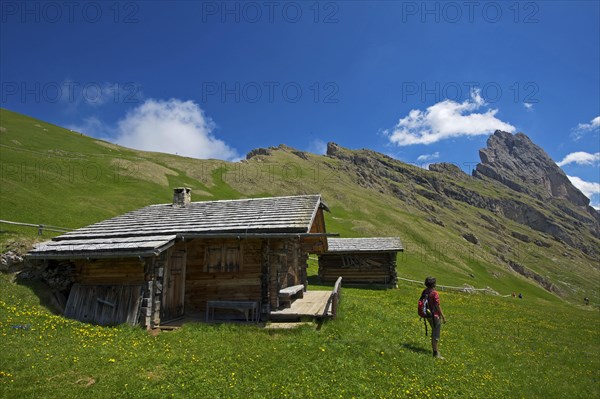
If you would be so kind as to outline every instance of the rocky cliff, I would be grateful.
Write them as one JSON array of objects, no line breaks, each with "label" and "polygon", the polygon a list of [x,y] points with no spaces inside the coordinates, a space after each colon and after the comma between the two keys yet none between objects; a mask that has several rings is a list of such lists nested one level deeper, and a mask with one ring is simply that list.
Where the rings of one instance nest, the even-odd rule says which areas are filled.
[{"label": "rocky cliff", "polygon": [[[358,184],[363,187],[392,194],[409,205],[429,214],[428,218],[443,223],[436,216],[438,208],[451,209],[456,208],[455,201],[492,212],[500,216],[548,235],[554,239],[591,256],[598,256],[600,252],[598,241],[600,237],[600,214],[589,205],[589,199],[581,193],[543,149],[535,144],[523,133],[513,134],[497,130],[487,141],[487,148],[480,150],[481,161],[473,172],[472,178],[455,165],[443,163],[429,165],[429,172],[403,163],[382,154],[369,150],[350,150],[333,143],[328,143],[327,156],[343,161],[343,170],[356,174]],[[492,191],[480,190],[478,180]],[[423,197],[433,203],[422,201]]]},{"label": "rocky cliff", "polygon": [[553,198],[563,198],[575,205],[587,207],[590,201],[570,181],[564,172],[547,154],[543,149],[532,142],[529,137],[522,133],[513,134],[501,131],[497,131],[487,139],[487,147],[479,151],[481,161],[474,171],[474,177],[480,177],[485,176],[501,183],[514,190],[526,193],[540,199]]},{"label": "rocky cliff", "polygon": [[509,218],[539,231],[547,233],[588,254],[595,255],[599,252],[597,247],[584,244],[580,238],[590,233],[594,238],[600,238],[600,214],[589,205],[589,199],[571,183],[567,176],[542,148],[535,144],[523,133],[513,134],[497,130],[487,141],[487,147],[479,151],[481,161],[473,172],[473,176],[482,180],[498,182],[516,192],[525,194],[536,200],[533,206],[531,201],[517,200],[509,201],[508,206],[501,206],[502,213]]}]

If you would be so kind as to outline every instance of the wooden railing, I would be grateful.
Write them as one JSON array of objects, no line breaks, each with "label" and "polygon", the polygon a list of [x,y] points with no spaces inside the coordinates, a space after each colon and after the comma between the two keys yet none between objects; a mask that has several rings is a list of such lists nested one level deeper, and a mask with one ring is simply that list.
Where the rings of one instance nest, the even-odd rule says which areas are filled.
[{"label": "wooden railing", "polygon": [[[449,291],[453,291],[467,293],[477,293],[479,292],[484,294],[488,294],[507,297],[511,295],[503,295],[490,288],[475,288],[467,285],[462,287],[458,287],[442,285],[436,285],[436,288],[442,291],[448,290]],[[405,278],[397,277],[397,279],[403,281],[412,283],[420,285],[423,285],[423,281],[418,281],[410,279]]]},{"label": "wooden railing", "polygon": [[62,232],[64,233],[72,230],[72,229],[61,227],[43,224],[35,224],[16,222],[4,220],[0,220],[0,224],[18,225],[19,226],[34,227],[38,229],[38,235],[42,235],[44,229],[49,231],[58,232]]},{"label": "wooden railing", "polygon": [[324,312],[323,317],[329,316],[329,310],[331,306],[331,317],[334,318],[336,317],[339,304],[341,300],[341,289],[342,277],[340,276],[335,283],[334,288],[329,298],[326,306]]}]

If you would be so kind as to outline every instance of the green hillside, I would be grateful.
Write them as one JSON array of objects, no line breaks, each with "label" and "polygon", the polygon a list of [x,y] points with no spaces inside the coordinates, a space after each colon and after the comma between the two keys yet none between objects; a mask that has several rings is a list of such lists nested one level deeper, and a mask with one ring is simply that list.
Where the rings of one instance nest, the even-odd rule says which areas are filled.
[{"label": "green hillside", "polygon": [[[2,170],[0,200],[0,219],[20,222],[77,228],[150,204],[170,202],[174,186],[191,186],[194,201],[213,199],[320,193],[332,211],[326,215],[327,230],[347,237],[399,235],[407,249],[399,258],[399,277],[420,280],[427,274],[435,274],[442,284],[454,286],[470,285],[479,288],[489,287],[503,294],[521,292],[544,301],[555,301],[561,298],[579,302],[586,295],[596,304],[600,302],[597,282],[600,278],[597,258],[558,241],[554,237],[465,202],[441,195],[433,189],[439,186],[465,191],[467,196],[482,196],[499,200],[517,198],[535,208],[536,200],[500,185],[471,177],[427,171],[367,150],[352,151],[338,147],[337,156],[320,156],[295,150],[283,145],[263,151],[250,159],[235,163],[213,160],[200,160],[159,153],[151,153],[124,148],[6,110],[0,110],[0,150]],[[1,224],[0,239],[3,244],[25,237],[37,239],[35,228]],[[589,233],[581,234],[592,248],[600,248],[600,241]],[[511,262],[532,273],[524,276],[511,269]],[[462,237],[467,233],[477,236],[478,244],[472,244]],[[44,240],[56,233],[45,231]],[[549,209],[537,207],[551,216]],[[527,237],[527,242],[514,236]]]}]

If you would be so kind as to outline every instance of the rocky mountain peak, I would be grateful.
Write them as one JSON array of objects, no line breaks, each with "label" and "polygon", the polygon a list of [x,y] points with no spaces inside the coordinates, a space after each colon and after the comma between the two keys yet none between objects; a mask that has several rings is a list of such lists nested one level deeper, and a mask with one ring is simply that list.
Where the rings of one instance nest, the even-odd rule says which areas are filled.
[{"label": "rocky mountain peak", "polygon": [[342,147],[337,144],[333,142],[328,142],[327,144],[327,148],[326,155],[333,157],[336,157],[342,150],[343,152],[343,147]]},{"label": "rocky mountain peak", "polygon": [[548,197],[563,198],[578,206],[588,206],[590,200],[574,186],[562,170],[548,155],[543,149],[532,142],[529,137],[522,133],[513,134],[498,130],[487,139],[487,147],[479,151],[481,162],[477,165],[473,175],[480,178],[484,176],[497,181],[514,190],[532,195],[538,198],[543,199]]}]

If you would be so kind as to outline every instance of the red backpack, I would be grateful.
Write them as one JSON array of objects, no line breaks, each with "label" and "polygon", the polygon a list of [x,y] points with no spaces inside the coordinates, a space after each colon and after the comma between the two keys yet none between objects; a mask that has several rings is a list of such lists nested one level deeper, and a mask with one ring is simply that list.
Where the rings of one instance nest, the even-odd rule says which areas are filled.
[{"label": "red backpack", "polygon": [[426,319],[434,317],[433,306],[429,304],[429,298],[432,290],[424,290],[418,302],[418,315],[423,319],[425,326],[425,334],[427,337],[427,324],[428,324]]},{"label": "red backpack", "polygon": [[418,315],[423,318],[432,318],[433,316],[432,306],[429,305],[429,298],[431,291],[432,290],[424,290],[418,302]]}]

